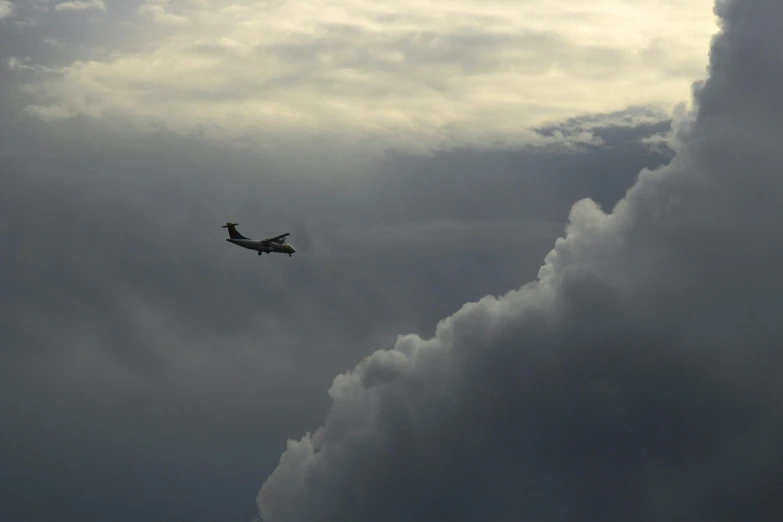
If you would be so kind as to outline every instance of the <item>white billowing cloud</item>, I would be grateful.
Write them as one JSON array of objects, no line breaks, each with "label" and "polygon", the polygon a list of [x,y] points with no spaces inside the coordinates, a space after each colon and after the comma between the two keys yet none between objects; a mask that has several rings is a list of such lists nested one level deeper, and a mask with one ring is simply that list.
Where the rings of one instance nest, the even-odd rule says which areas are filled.
[{"label": "white billowing cloud", "polygon": [[8,0],[0,0],[0,19],[6,18],[11,16],[14,10],[14,4]]},{"label": "white billowing cloud", "polygon": [[709,79],[695,90],[696,112],[679,120],[676,132],[677,155],[668,167],[644,173],[610,215],[588,200],[574,205],[566,232],[547,257],[538,280],[500,297],[485,297],[439,323],[434,337],[401,336],[393,349],[375,352],[350,372],[336,378],[329,392],[334,404],[323,426],[289,445],[257,497],[264,522],[395,521],[623,520],[627,522],[773,520],[783,518],[783,503],[777,493],[783,477],[779,464],[783,451],[780,372],[783,356],[779,311],[783,305],[783,241],[778,230],[783,219],[780,144],[783,140],[783,103],[778,92],[783,74],[783,3],[764,0],[719,1],[724,30],[712,47]]},{"label": "white billowing cloud", "polygon": [[71,1],[67,1],[58,3],[54,6],[56,11],[80,11],[96,9],[106,12],[106,8],[104,0],[75,0]]},{"label": "white billowing cloud", "polygon": [[137,22],[153,22],[154,28],[143,52],[114,54],[109,60],[76,62],[37,86],[36,106],[51,104],[94,117],[119,116],[186,132],[209,125],[238,134],[335,136],[406,147],[519,142],[534,139],[530,127],[579,115],[617,111],[627,107],[649,105],[666,111],[687,98],[691,82],[703,76],[708,42],[716,27],[709,0],[606,0],[585,3],[579,0],[504,2],[500,0],[408,0],[383,4],[366,0],[307,2],[226,1],[170,3],[164,0],[150,0],[136,10]]}]

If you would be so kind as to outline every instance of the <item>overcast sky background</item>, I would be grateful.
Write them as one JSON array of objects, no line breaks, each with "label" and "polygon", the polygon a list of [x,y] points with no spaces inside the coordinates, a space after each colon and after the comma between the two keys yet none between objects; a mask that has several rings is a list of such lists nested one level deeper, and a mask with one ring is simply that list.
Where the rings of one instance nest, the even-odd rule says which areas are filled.
[{"label": "overcast sky background", "polygon": [[[552,2],[404,1],[381,6],[373,2],[75,1],[0,1],[0,407],[0,519],[250,521],[260,510],[266,522],[330,520],[615,520],[771,520],[782,514],[771,492],[783,476],[769,463],[781,456],[777,333],[780,197],[777,145],[781,138],[781,7],[771,0],[718,3],[728,34],[714,43],[710,79],[691,102],[692,84],[707,77],[710,39],[718,27],[707,0]],[[228,244],[220,225],[231,219],[250,238],[290,232],[296,255],[260,257]],[[668,164],[667,168],[647,173],[614,215],[582,203],[587,197],[609,213],[645,169]],[[468,307],[436,329],[438,321],[486,295],[502,295],[538,278],[524,290]]]}]

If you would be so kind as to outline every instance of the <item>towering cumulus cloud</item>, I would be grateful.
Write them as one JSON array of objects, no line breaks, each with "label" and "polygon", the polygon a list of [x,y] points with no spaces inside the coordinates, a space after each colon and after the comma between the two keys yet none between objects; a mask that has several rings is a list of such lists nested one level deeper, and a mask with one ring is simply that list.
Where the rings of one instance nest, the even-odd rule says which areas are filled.
[{"label": "towering cumulus cloud", "polygon": [[574,205],[566,234],[548,256],[538,280],[502,297],[486,297],[441,322],[433,339],[402,336],[393,349],[375,352],[351,372],[336,378],[330,392],[334,403],[323,427],[290,444],[257,498],[265,522],[454,521],[518,522],[603,521],[769,521],[782,519],[783,449],[783,328],[779,319],[783,306],[783,243],[779,226],[783,220],[783,54],[783,3],[778,0],[717,1],[722,28],[711,49],[709,80],[694,89],[694,112],[678,123],[676,158],[664,169],[643,173],[622,202],[608,215],[589,200]]}]

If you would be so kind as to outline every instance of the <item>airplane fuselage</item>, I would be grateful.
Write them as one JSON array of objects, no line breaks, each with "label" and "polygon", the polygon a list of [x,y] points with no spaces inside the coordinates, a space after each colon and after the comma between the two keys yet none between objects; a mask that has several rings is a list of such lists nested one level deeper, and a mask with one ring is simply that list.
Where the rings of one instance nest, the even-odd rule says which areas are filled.
[{"label": "airplane fuselage", "polygon": [[227,238],[226,241],[245,248],[257,251],[259,254],[264,253],[275,253],[292,254],[296,251],[291,245],[286,242],[280,243],[272,242],[268,242],[260,240]]},{"label": "airplane fuselage", "polygon": [[293,247],[285,241],[285,238],[291,234],[287,233],[259,240],[255,240],[244,236],[236,230],[237,223],[228,222],[222,227],[228,229],[229,235],[226,241],[248,249],[257,251],[259,255],[266,253],[282,253],[291,256],[297,251]]}]

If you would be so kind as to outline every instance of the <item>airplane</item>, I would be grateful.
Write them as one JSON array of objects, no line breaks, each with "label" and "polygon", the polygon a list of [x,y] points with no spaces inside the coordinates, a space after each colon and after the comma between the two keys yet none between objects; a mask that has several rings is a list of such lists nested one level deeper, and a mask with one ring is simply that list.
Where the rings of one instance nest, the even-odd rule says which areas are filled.
[{"label": "airplane", "polygon": [[286,253],[291,257],[296,251],[293,247],[285,241],[285,238],[291,234],[287,233],[274,237],[261,240],[253,240],[246,237],[239,233],[236,229],[237,223],[228,222],[221,228],[227,228],[230,237],[226,239],[229,242],[252,250],[256,250],[260,256],[263,253]]}]

